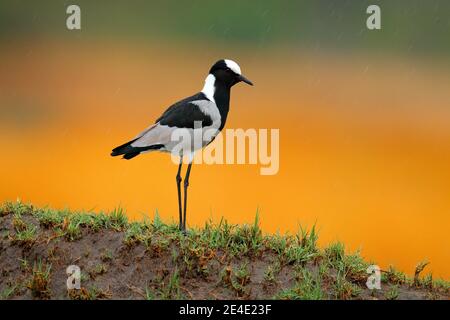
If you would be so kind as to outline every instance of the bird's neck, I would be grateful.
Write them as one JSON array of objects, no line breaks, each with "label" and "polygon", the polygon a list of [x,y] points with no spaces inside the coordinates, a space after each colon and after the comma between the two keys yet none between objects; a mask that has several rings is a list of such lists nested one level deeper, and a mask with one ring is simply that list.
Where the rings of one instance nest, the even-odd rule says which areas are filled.
[{"label": "bird's neck", "polygon": [[219,110],[221,116],[222,128],[225,124],[225,123],[229,109],[230,95],[230,91],[231,87],[215,78],[215,75],[209,74],[205,80],[205,84],[202,91],[208,99],[216,104]]}]

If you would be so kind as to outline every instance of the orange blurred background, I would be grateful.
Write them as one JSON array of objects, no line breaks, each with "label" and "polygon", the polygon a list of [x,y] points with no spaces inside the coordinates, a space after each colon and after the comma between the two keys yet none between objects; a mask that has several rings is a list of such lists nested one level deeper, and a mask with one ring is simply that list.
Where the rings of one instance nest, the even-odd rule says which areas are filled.
[{"label": "orange blurred background", "polygon": [[392,56],[329,54],[305,50],[241,50],[238,54],[226,46],[205,47],[160,42],[156,45],[123,42],[71,41],[41,39],[37,41],[9,41],[0,52],[0,141],[3,151],[0,160],[0,200],[14,200],[18,197],[40,206],[101,211],[120,206],[126,209],[131,218],[141,219],[143,215],[153,216],[156,210],[166,221],[177,220],[176,186],[175,181],[176,167],[168,155],[153,153],[128,161],[110,157],[110,149],[130,139],[155,120],[166,107],[175,101],[200,90],[210,65],[220,58],[230,58],[239,62],[244,73],[255,83],[254,87],[239,85],[233,88],[227,128],[280,128],[280,172],[273,176],[260,176],[258,165],[194,165],[189,196],[188,225],[202,226],[208,218],[218,222],[222,216],[234,223],[251,223],[259,209],[261,225],[265,232],[297,232],[299,225],[310,227],[315,223],[319,229],[321,246],[336,240],[343,241],[349,250],[361,249],[363,256],[378,263],[384,268],[391,264],[408,273],[412,273],[417,262],[427,258],[435,277],[449,278],[450,166],[450,76],[448,66]]}]

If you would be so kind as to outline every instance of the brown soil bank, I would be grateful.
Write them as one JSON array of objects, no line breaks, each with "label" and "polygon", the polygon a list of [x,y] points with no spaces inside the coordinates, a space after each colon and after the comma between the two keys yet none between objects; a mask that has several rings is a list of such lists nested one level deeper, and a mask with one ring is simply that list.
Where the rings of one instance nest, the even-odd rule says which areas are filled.
[{"label": "brown soil bank", "polygon": [[[48,209],[40,209],[19,202],[3,204],[0,209],[0,298],[7,299],[273,299],[450,299],[449,282],[442,280],[433,280],[432,275],[420,276],[425,264],[419,264],[413,280],[392,268],[381,272],[381,290],[369,290],[365,285],[368,275],[366,271],[369,264],[358,255],[345,253],[343,244],[335,243],[324,249],[316,247],[317,235],[314,228],[309,231],[301,230],[296,236],[262,235],[256,218],[254,225],[232,226],[225,222],[216,225],[206,224],[203,229],[189,231],[187,235],[180,234],[175,225],[165,225],[156,216],[153,221],[135,222],[129,223],[121,210],[106,214],[73,213]],[[80,289],[67,289],[67,270],[71,264],[81,268]]]}]

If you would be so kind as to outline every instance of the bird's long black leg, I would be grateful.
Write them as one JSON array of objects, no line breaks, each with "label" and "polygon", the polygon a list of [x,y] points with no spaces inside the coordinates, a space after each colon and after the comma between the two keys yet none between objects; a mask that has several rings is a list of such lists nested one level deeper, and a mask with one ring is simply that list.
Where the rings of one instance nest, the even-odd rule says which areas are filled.
[{"label": "bird's long black leg", "polygon": [[189,185],[189,178],[192,165],[192,161],[191,163],[189,163],[186,173],[184,183],[184,211],[183,226],[182,230],[185,231],[186,231],[186,220],[187,202],[187,189]]},{"label": "bird's long black leg", "polygon": [[182,180],[181,175],[181,171],[183,158],[184,157],[180,156],[180,162],[177,173],[176,177],[177,187],[178,199],[179,219],[179,229],[182,230],[183,226],[182,210],[181,191],[181,182]]}]

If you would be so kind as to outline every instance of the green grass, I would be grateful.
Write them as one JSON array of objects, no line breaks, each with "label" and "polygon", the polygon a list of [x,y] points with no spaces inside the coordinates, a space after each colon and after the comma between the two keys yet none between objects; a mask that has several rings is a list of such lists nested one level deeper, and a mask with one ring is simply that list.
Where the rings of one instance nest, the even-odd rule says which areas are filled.
[{"label": "green grass", "polygon": [[391,266],[390,265],[387,271],[387,272],[382,275],[382,281],[388,283],[392,283],[398,285],[406,284],[408,283],[412,283],[412,279],[408,279],[406,275],[402,272],[397,270],[395,267]]},{"label": "green grass", "polygon": [[249,293],[246,287],[250,280],[250,274],[247,263],[243,263],[235,268],[233,268],[229,265],[223,268],[220,273],[220,282],[216,285],[221,285],[230,289],[233,291],[236,297],[244,297]]},{"label": "green grass", "polygon": [[[168,279],[161,282],[162,283],[161,288],[157,290],[157,292],[153,299],[170,300],[175,299],[179,300],[184,298],[181,292],[180,285],[180,276],[178,268],[174,268],[176,269],[169,275]],[[152,297],[150,291],[146,291],[146,299]]]},{"label": "green grass", "polygon": [[76,241],[82,237],[82,228],[87,228],[93,231],[97,231],[108,228],[118,231],[123,231],[129,227],[128,219],[124,210],[119,207],[108,213],[100,213],[96,214],[85,212],[72,212],[66,209],[62,210],[58,210],[47,208],[36,208],[31,205],[23,203],[19,200],[15,202],[7,202],[3,204],[0,210],[2,216],[10,213],[14,214],[13,222],[16,232],[14,239],[19,243],[25,244],[32,243],[35,239],[36,229],[23,221],[22,215],[29,213],[38,220],[41,227],[48,229],[56,229],[58,237],[64,237],[70,241]]},{"label": "green grass", "polygon": [[14,294],[18,288],[18,285],[14,285],[6,288],[0,292],[0,300],[5,300],[9,298],[14,295]]},{"label": "green grass", "polygon": [[291,288],[282,291],[274,296],[274,299],[303,300],[320,300],[326,298],[322,288],[322,277],[318,274],[302,268],[297,273],[297,279],[295,285]]},{"label": "green grass", "polygon": [[14,213],[13,220],[12,222],[15,230],[15,234],[11,238],[13,242],[23,246],[30,246],[36,241],[37,237],[37,227],[24,221],[22,215],[21,210],[17,211],[19,212]]},{"label": "green grass", "polygon": [[149,227],[148,225],[136,222],[131,222],[126,229],[125,234],[124,241],[129,247],[138,243],[142,243],[146,245],[148,247],[151,243],[151,235],[149,232]]},{"label": "green grass", "polygon": [[389,300],[396,300],[398,298],[399,294],[398,286],[396,285],[392,285],[386,293],[386,299]]},{"label": "green grass", "polygon": [[268,283],[275,283],[276,281],[276,277],[279,273],[281,270],[281,265],[278,259],[277,261],[276,261],[268,266],[264,273],[264,281],[266,281]]},{"label": "green grass", "polygon": [[42,298],[45,299],[50,297],[50,291],[49,287],[51,268],[51,264],[46,264],[39,260],[33,267],[32,272],[32,276],[29,282],[28,286],[32,293],[34,297]]},{"label": "green grass", "polygon": [[338,272],[333,286],[334,292],[334,298],[341,300],[346,300],[354,297],[358,297],[360,293],[360,288],[348,280],[347,279],[346,275],[339,272]]},{"label": "green grass", "polygon": [[234,273],[236,279],[240,285],[244,287],[245,286],[250,282],[250,276],[251,274],[248,262],[245,262],[243,263],[237,267]]},{"label": "green grass", "polygon": [[317,246],[317,240],[318,238],[315,226],[313,226],[310,232],[300,227],[299,231],[295,236],[275,234],[277,235],[266,236],[266,242],[270,249],[279,256],[280,259],[283,263],[290,264],[304,263],[313,259],[320,255]]},{"label": "green grass", "polygon": [[[37,242],[40,230],[54,231],[52,236],[40,240],[49,241],[60,238],[75,243],[87,233],[104,231],[123,232],[123,244],[128,247],[143,245],[148,253],[156,257],[167,255],[170,262],[169,273],[148,284],[142,296],[147,299],[179,299],[188,297],[183,293],[182,279],[195,279],[206,280],[212,276],[218,279],[216,285],[230,290],[235,297],[245,298],[251,293],[253,261],[267,257],[260,272],[260,277],[266,286],[274,289],[273,299],[352,299],[359,298],[364,290],[368,275],[366,271],[370,263],[364,260],[358,252],[348,253],[343,243],[335,242],[324,248],[317,246],[318,236],[315,225],[309,230],[302,228],[294,235],[264,234],[259,226],[259,213],[251,224],[233,225],[223,219],[216,224],[208,220],[202,228],[192,228],[185,234],[181,233],[175,223],[165,224],[156,212],[153,220],[146,219],[141,222],[129,222],[123,209],[118,208],[108,213],[71,212],[67,210],[57,210],[46,208],[37,208],[19,201],[4,203],[0,208],[0,216],[2,220],[10,213],[14,230],[8,236],[13,243],[25,246],[32,246]],[[399,287],[404,286],[432,290],[449,291],[449,282],[441,279],[433,279],[432,274],[420,275],[428,262],[418,263],[414,278],[409,277],[392,267],[382,272],[382,283],[390,288],[384,294],[386,299],[397,299],[399,295]],[[18,262],[25,273],[29,271],[32,275],[28,286],[36,297],[46,298],[50,295],[49,288],[51,266],[40,261],[32,266],[24,259]],[[112,252],[106,248],[100,253],[99,260],[88,272],[90,278],[108,274],[109,265],[120,252]],[[78,292],[68,292],[71,299],[96,299],[108,297],[109,293],[92,287]],[[289,286],[279,286],[281,270],[289,270]],[[16,290],[15,286],[4,287],[0,295],[2,299],[10,297]],[[220,263],[220,268],[213,273],[212,262]],[[87,280],[88,275],[82,273],[83,281]]]},{"label": "green grass", "polygon": [[101,254],[100,258],[102,262],[108,262],[113,260],[113,252],[108,249],[107,249]]},{"label": "green grass", "polygon": [[67,215],[68,213],[67,212],[44,208],[45,209],[36,210],[34,213],[35,217],[39,220],[42,226],[46,228],[50,228],[61,225],[64,221],[64,219]]},{"label": "green grass", "polygon": [[147,287],[145,289],[145,299],[148,300],[155,300],[156,298],[154,293]]},{"label": "green grass", "polygon": [[446,292],[450,292],[450,281],[447,281],[443,279],[434,279],[432,283],[432,287],[435,289],[442,290],[440,291]]},{"label": "green grass", "polygon": [[[128,225],[128,219],[125,212],[122,208],[115,208],[109,215],[109,223],[110,227],[119,231],[125,229]],[[108,221],[108,219],[104,219],[107,217],[102,216],[102,220]]]},{"label": "green grass", "polygon": [[91,286],[87,289],[83,287],[79,290],[70,289],[67,293],[68,297],[69,298],[73,300],[95,300],[109,298],[111,294],[107,291],[100,289],[95,286]]}]

